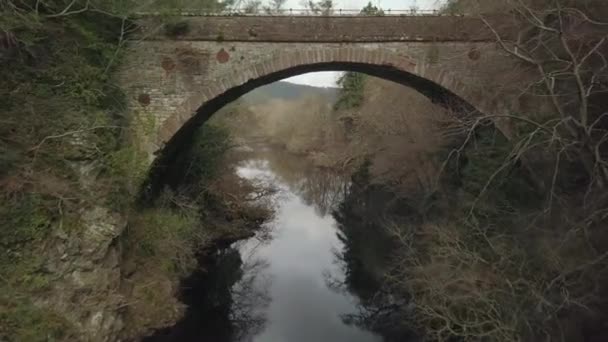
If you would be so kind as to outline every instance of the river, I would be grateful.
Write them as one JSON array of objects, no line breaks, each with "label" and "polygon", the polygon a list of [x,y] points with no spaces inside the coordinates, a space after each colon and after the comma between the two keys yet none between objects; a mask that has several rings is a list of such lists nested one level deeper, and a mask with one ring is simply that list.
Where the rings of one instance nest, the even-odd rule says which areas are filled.
[{"label": "river", "polygon": [[275,215],[260,234],[248,240],[239,242],[217,252],[214,258],[183,283],[182,299],[188,306],[186,316],[173,327],[161,331],[143,341],[287,342],[332,341],[366,342],[383,341],[383,338],[347,319],[361,313],[361,299],[351,291],[345,290],[347,273],[351,271],[341,258],[345,253],[345,236],[339,232],[337,221],[332,213],[343,198],[348,182],[344,177],[314,168],[303,158],[269,148],[256,148],[256,152],[240,162],[237,171],[241,177],[257,182],[271,184],[279,190],[275,196]]}]

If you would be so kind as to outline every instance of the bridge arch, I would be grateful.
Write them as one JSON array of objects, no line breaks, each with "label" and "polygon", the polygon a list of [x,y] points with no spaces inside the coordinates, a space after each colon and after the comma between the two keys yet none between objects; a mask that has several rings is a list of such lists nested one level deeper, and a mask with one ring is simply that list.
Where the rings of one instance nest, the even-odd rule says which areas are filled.
[{"label": "bridge arch", "polygon": [[476,112],[488,112],[488,106],[479,92],[473,91],[462,83],[458,79],[451,71],[434,66],[426,60],[415,59],[404,54],[381,48],[375,48],[351,46],[330,49],[318,49],[310,48],[299,50],[282,51],[268,57],[265,61],[234,70],[224,77],[212,81],[187,98],[177,110],[161,124],[156,137],[162,156],[173,155],[199,126],[225,105],[235,100],[242,95],[258,87],[293,76],[310,72],[323,71],[356,71],[396,82],[415,89],[435,102],[445,106],[456,105],[463,109],[469,115]]}]

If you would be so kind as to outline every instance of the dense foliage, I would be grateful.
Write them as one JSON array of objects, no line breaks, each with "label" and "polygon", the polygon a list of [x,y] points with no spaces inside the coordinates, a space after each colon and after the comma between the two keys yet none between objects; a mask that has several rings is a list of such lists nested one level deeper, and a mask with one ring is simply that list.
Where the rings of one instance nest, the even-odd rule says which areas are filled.
[{"label": "dense foliage", "polygon": [[[242,217],[240,230],[253,214],[257,223],[269,213],[262,209],[249,207],[241,193],[241,207],[227,206],[220,195],[226,190],[210,181],[217,179],[229,141],[227,135],[219,129],[207,128],[192,148],[190,171],[201,172],[194,178],[192,172],[184,182],[193,182],[193,189],[209,194],[205,203],[189,198],[179,191],[168,191],[153,205],[143,209],[135,206],[134,201],[147,175],[149,160],[139,141],[147,126],[126,110],[123,94],[113,82],[113,72],[120,64],[122,49],[133,27],[129,15],[148,11],[163,12],[189,7],[221,9],[230,4],[213,1],[183,1],[159,0],[143,4],[139,1],[103,0],[7,0],[0,3],[0,190],[0,340],[21,341],[76,340],[81,322],[67,319],[69,307],[49,306],[56,299],[62,305],[82,305],[76,297],[71,304],[61,298],[70,295],[71,288],[61,289],[62,275],[50,270],[63,261],[49,259],[57,239],[74,241],[69,246],[77,246],[86,224],[82,214],[103,208],[129,222],[127,232],[122,237],[125,284],[136,281],[150,285],[147,289],[127,286],[123,289],[95,289],[96,284],[84,284],[90,292],[111,290],[110,298],[94,298],[109,307],[117,297],[146,299],[123,310],[131,321],[130,328],[125,335],[136,336],[144,330],[172,321],[176,312],[175,290],[165,284],[175,284],[195,263],[195,251],[202,246],[209,246],[214,235],[201,226],[201,218],[212,217],[222,209]],[[199,205],[210,203],[216,207],[215,212],[207,211]],[[236,236],[244,233],[236,228],[230,234]],[[130,265],[137,265],[137,271],[130,269]]]},{"label": "dense foliage", "polygon": [[359,107],[363,103],[365,74],[354,72],[345,72],[338,80],[337,84],[339,85],[340,89],[338,99],[334,105],[334,109],[350,109]]},{"label": "dense foliage", "polygon": [[97,12],[91,12],[74,15],[60,14],[70,2],[54,1],[40,2],[38,9],[34,9],[35,1],[3,1],[0,5],[0,61],[2,72],[0,83],[0,197],[0,274],[0,339],[36,341],[71,336],[70,324],[61,318],[62,314],[33,305],[34,295],[43,294],[50,286],[52,275],[45,272],[45,260],[42,248],[53,230],[70,231],[79,229],[79,211],[84,207],[104,204],[101,194],[107,194],[122,186],[119,182],[109,187],[105,181],[93,184],[84,180],[81,167],[93,161],[98,162],[92,173],[101,175],[113,173],[111,161],[123,140],[127,121],[122,114],[123,104],[121,93],[110,83],[110,75],[119,56],[119,36],[122,23],[120,19]]}]

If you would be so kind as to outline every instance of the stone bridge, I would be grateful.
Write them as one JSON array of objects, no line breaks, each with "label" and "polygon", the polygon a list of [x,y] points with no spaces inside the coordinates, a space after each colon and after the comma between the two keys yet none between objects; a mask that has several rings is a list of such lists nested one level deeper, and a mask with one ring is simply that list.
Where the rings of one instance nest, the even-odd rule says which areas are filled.
[{"label": "stone bridge", "polygon": [[[512,74],[516,61],[497,46],[494,33],[478,18],[459,16],[351,16],[347,17],[279,16],[233,16],[179,17],[170,19],[152,16],[140,18],[138,32],[131,36],[118,77],[120,85],[127,93],[131,109],[147,131],[146,150],[152,154],[164,148],[168,155],[180,146],[194,129],[221,107],[254,88],[288,77],[313,71],[346,70],[362,72],[410,86],[437,102],[444,104],[460,104],[461,108],[491,114],[508,114],[519,109],[519,98],[504,96],[520,87],[514,74],[512,82],[496,82],[495,73]],[[508,38],[510,34],[506,28],[511,26],[506,17],[486,18],[498,32]]]}]

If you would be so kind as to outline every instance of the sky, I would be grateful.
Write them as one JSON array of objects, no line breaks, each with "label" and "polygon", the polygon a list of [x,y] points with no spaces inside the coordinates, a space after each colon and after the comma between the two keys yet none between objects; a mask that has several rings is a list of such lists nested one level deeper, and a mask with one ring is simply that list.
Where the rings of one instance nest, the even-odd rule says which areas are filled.
[{"label": "sky", "polygon": [[[315,72],[296,76],[283,80],[289,82],[299,84],[303,84],[320,87],[336,87],[336,82],[341,72]],[[371,3],[383,9],[400,9],[398,10],[408,9],[414,6],[421,10],[437,9],[443,1],[439,0],[373,0]],[[337,9],[359,9],[364,7],[370,0],[334,0],[334,7]],[[304,8],[301,4],[301,0],[287,0],[284,8]]]}]

